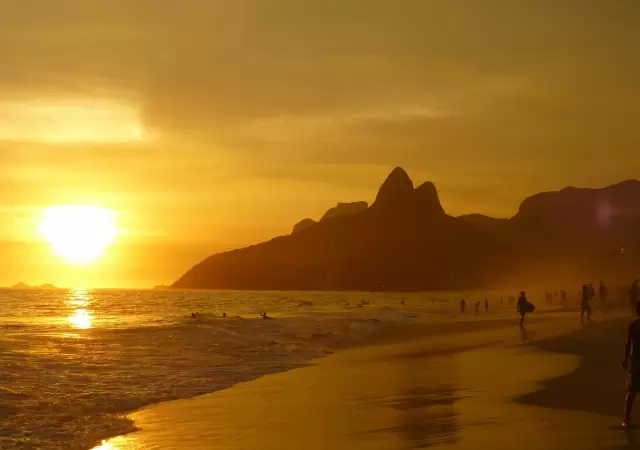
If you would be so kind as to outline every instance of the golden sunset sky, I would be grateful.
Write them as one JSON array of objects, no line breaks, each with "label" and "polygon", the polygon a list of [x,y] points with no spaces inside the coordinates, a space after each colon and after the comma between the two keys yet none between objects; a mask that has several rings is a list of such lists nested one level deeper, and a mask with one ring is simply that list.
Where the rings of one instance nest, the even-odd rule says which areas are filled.
[{"label": "golden sunset sky", "polygon": [[[138,287],[171,282],[204,256],[287,233],[302,217],[318,218],[338,201],[372,200],[380,183],[393,167],[402,165],[417,182],[435,181],[446,211],[453,215],[476,212],[505,217],[516,213],[519,202],[527,195],[568,185],[599,186],[640,175],[640,1],[629,0],[3,0],[0,7],[0,285],[49,282],[64,285]],[[37,230],[44,208],[55,205],[92,205],[114,210],[121,233],[97,263],[75,268],[54,255]]]}]

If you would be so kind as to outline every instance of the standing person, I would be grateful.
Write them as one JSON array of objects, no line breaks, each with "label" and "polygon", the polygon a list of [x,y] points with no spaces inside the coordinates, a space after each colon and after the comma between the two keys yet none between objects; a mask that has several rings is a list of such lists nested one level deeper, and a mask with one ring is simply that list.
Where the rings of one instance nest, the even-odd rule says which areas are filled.
[{"label": "standing person", "polygon": [[480,301],[476,301],[475,306],[475,314],[478,315],[479,313]]},{"label": "standing person", "polygon": [[625,401],[625,407],[623,420],[622,424],[623,428],[629,428],[631,412],[636,395],[640,390],[640,303],[636,303],[634,310],[636,317],[629,325],[627,337],[625,345],[625,355],[622,364],[623,369],[629,371],[629,376],[627,384],[627,393]]},{"label": "standing person", "polygon": [[520,328],[523,328],[525,316],[529,309],[529,304],[526,295],[524,291],[522,291],[518,299],[517,306],[517,312],[521,315]]},{"label": "standing person", "polygon": [[461,299],[460,304],[460,311],[461,313],[465,313],[466,307],[466,303],[464,299]]},{"label": "standing person", "polygon": [[584,314],[587,313],[587,321],[590,321],[591,310],[590,309],[590,302],[592,295],[591,289],[588,285],[583,285],[582,293],[581,308],[581,312],[580,316],[581,320],[581,324],[584,324]]},{"label": "standing person", "polygon": [[600,282],[599,291],[599,297],[601,306],[605,306],[603,305],[607,302],[608,292],[608,291],[603,281]]},{"label": "standing person", "polygon": [[630,298],[630,302],[632,314],[634,313],[636,305],[640,299],[640,286],[639,284],[640,280],[635,280],[633,283],[629,292]]},{"label": "standing person", "polygon": [[485,309],[485,313],[488,313],[489,309],[489,302],[487,298],[485,298],[484,303]]}]

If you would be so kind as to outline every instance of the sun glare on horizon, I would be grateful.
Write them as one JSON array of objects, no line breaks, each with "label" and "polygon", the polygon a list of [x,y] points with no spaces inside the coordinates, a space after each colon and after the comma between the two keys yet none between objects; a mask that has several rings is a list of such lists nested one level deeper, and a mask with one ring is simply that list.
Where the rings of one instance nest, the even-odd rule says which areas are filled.
[{"label": "sun glare on horizon", "polygon": [[73,264],[88,264],[93,262],[103,255],[106,249],[113,241],[118,231],[114,219],[116,213],[107,209],[91,206],[55,206],[45,209],[43,218],[41,222],[41,232],[43,236],[51,245],[57,254],[61,256]]}]

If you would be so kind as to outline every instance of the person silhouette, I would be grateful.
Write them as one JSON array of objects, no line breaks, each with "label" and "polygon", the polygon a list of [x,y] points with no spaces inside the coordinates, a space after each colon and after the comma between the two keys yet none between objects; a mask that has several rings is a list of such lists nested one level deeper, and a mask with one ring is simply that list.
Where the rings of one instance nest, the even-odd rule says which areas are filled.
[{"label": "person silhouette", "polygon": [[608,291],[603,281],[600,281],[599,292],[600,305],[603,306],[607,301],[608,295]]},{"label": "person silhouette", "polygon": [[582,298],[580,308],[581,313],[580,314],[581,324],[584,324],[584,316],[586,312],[587,317],[587,321],[590,321],[591,312],[590,305],[590,301],[592,297],[592,289],[585,284],[582,289]]},{"label": "person silhouette", "polygon": [[479,313],[480,303],[481,303],[480,301],[476,301],[475,306],[475,314],[478,315]]},{"label": "person silhouette", "polygon": [[529,308],[528,300],[524,291],[522,291],[519,296],[516,308],[517,312],[520,314],[521,318],[520,323],[520,327],[523,328],[526,314],[528,312]]},{"label": "person silhouette", "polygon": [[460,311],[461,313],[465,313],[466,309],[466,303],[464,299],[461,299],[460,304]]},{"label": "person silhouette", "polygon": [[487,298],[485,298],[484,303],[485,309],[485,313],[488,313],[489,309],[489,302]]},{"label": "person silhouette", "polygon": [[640,284],[639,286],[640,280],[636,279],[633,283],[629,292],[630,303],[632,314],[634,313],[635,309],[637,303],[640,298]]},{"label": "person silhouette", "polygon": [[627,394],[625,400],[625,407],[622,425],[625,429],[630,427],[630,421],[631,413],[636,395],[640,390],[640,303],[636,303],[634,310],[636,318],[629,324],[627,336],[625,344],[625,356],[621,367],[628,372],[629,376],[627,384]]}]

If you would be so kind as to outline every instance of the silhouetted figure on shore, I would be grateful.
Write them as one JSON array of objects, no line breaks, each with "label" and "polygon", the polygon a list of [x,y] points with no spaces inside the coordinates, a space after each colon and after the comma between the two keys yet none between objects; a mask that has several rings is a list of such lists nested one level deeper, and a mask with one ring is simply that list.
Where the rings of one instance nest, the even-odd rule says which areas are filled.
[{"label": "silhouetted figure on shore", "polygon": [[405,301],[403,298],[401,301],[401,305],[404,306],[405,305]]},{"label": "silhouetted figure on shore", "polygon": [[627,337],[625,345],[625,356],[621,366],[629,372],[629,376],[627,386],[627,391],[624,414],[622,425],[625,428],[629,428],[632,408],[636,395],[640,390],[640,303],[636,303],[634,310],[636,317],[629,325]]},{"label": "silhouetted figure on shore", "polygon": [[475,314],[478,315],[479,313],[480,303],[481,303],[480,301],[476,301],[475,306]]},{"label": "silhouetted figure on shore", "polygon": [[488,313],[489,309],[489,302],[487,298],[485,298],[484,303],[485,309],[485,313]]},{"label": "silhouetted figure on shore", "polygon": [[636,305],[640,299],[640,280],[635,280],[633,283],[629,292],[630,304],[632,312],[632,315],[635,311]]},{"label": "silhouetted figure on shore", "polygon": [[524,291],[522,291],[518,299],[516,308],[517,312],[521,315],[520,326],[523,329],[525,317],[530,308],[526,295]]},{"label": "silhouetted figure on shore", "polygon": [[464,299],[461,299],[460,304],[460,311],[461,313],[465,313],[466,309],[466,303]]},{"label": "silhouetted figure on shore", "polygon": [[606,304],[608,296],[608,291],[603,281],[600,282],[599,291],[599,295],[600,305],[603,306]]},{"label": "silhouetted figure on shore", "polygon": [[584,316],[586,312],[587,317],[587,321],[590,321],[591,312],[590,305],[590,301],[592,297],[592,292],[591,286],[583,285],[582,294],[580,313],[581,324],[584,324]]},{"label": "silhouetted figure on shore", "polygon": [[227,317],[227,313],[225,312],[224,311],[222,317],[225,318]]}]

